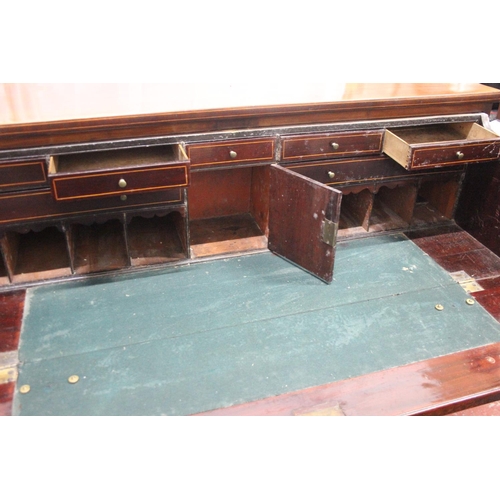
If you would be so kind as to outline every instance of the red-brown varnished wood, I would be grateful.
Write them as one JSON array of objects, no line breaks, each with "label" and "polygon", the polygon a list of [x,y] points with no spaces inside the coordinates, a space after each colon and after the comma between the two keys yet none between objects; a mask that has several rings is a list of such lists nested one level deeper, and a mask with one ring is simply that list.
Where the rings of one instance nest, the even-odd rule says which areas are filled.
[{"label": "red-brown varnished wood", "polygon": [[[500,287],[496,287],[483,290],[472,294],[477,301],[498,321],[500,321]],[[478,282],[482,286],[484,281],[488,280],[482,280]]]},{"label": "red-brown varnished wood", "polygon": [[436,258],[466,253],[472,251],[484,249],[483,245],[467,233],[457,226],[452,226],[448,227],[441,227],[425,229],[411,233],[410,237],[414,243],[418,245],[421,249],[432,257]]},{"label": "red-brown varnished wood", "polygon": [[488,404],[481,405],[464,410],[449,414],[449,416],[500,416],[500,401],[496,401]]},{"label": "red-brown varnished wood", "polygon": [[358,156],[370,154],[376,154],[381,152],[383,131],[364,131],[344,133],[328,134],[319,134],[284,137],[282,147],[282,159],[286,161],[298,161],[325,158],[331,158],[347,156]]},{"label": "red-brown varnished wood", "polygon": [[18,347],[24,307],[25,290],[9,292],[0,294],[0,352],[16,351]]},{"label": "red-brown varnished wood", "polygon": [[218,409],[200,414],[210,416],[283,416],[317,414],[342,414],[348,416],[425,415],[443,415],[495,401],[500,400],[500,343],[489,345],[378,372],[354,378],[230,407]]},{"label": "red-brown varnished wood", "polygon": [[274,137],[267,139],[256,139],[243,141],[217,142],[213,142],[206,144],[196,144],[187,146],[187,152],[191,162],[191,167],[215,167],[243,163],[254,163],[271,162],[274,158]]},{"label": "red-brown varnished wood", "polygon": [[500,162],[496,161],[469,169],[464,183],[456,216],[457,223],[473,236],[499,256],[500,253]]},{"label": "red-brown varnished wood", "polygon": [[12,404],[15,387],[15,382],[7,382],[9,383],[0,384],[0,416],[12,416]]},{"label": "red-brown varnished wood", "polygon": [[[275,164],[271,168],[269,228],[269,249],[279,255],[298,265],[326,282],[332,282],[337,228],[335,224],[339,217],[341,201],[341,192],[295,173]],[[325,237],[326,232],[330,229],[331,238]]]},{"label": "red-brown varnished wood", "polygon": [[105,137],[109,140],[136,137],[149,137],[166,135],[314,123],[325,123],[418,116],[431,116],[491,111],[493,103],[500,101],[500,91],[477,84],[327,84],[318,90],[317,86],[292,86],[285,92],[270,85],[231,85],[225,88],[220,85],[118,84],[1,84],[0,89],[0,149],[7,149],[98,141]]},{"label": "red-brown varnished wood", "polygon": [[454,272],[463,271],[476,280],[483,278],[495,277],[500,275],[500,258],[485,248],[463,253],[435,258],[436,262],[449,272]]}]

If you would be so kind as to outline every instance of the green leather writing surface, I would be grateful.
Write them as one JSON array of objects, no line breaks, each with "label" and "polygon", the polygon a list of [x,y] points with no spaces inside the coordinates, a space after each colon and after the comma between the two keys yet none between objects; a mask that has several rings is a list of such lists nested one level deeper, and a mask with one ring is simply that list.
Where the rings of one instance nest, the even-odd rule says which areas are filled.
[{"label": "green leather writing surface", "polygon": [[[20,347],[21,364],[18,385],[30,384],[29,394],[15,394],[14,414],[92,415],[185,415],[245,402],[430,358],[500,340],[500,328],[497,322],[477,304],[470,306],[464,303],[468,296],[436,263],[402,235],[384,236],[342,243],[338,246],[333,284],[327,285],[271,253],[224,259],[111,280],[98,280],[34,288],[28,291]],[[81,377],[77,384],[69,384],[67,378],[74,373]],[[436,303],[444,304],[444,311],[435,310]]]}]

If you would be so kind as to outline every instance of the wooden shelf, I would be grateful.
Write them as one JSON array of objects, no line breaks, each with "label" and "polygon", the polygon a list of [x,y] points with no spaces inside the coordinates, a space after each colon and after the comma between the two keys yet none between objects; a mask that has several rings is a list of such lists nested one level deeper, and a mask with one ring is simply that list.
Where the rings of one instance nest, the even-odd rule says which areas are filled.
[{"label": "wooden shelf", "polygon": [[141,266],[165,263],[187,258],[186,246],[181,235],[185,230],[183,219],[179,213],[175,212],[164,216],[153,216],[148,218],[141,216],[134,216],[126,226],[128,249],[132,266]]}]

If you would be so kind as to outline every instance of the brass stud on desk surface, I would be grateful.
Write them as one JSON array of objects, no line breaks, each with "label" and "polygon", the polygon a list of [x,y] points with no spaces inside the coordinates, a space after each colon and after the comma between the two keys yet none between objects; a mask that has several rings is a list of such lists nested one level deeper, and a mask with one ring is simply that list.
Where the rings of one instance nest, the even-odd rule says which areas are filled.
[{"label": "brass stud on desk surface", "polygon": [[21,394],[25,394],[29,392],[30,392],[31,388],[30,385],[25,384],[27,385],[22,385],[19,390],[19,391]]},{"label": "brass stud on desk surface", "polygon": [[466,300],[466,304],[470,305],[474,305],[475,303],[475,301],[473,299],[469,298],[467,299]]},{"label": "brass stud on desk surface", "polygon": [[79,376],[77,375],[70,375],[72,376],[68,377],[68,382],[72,384],[74,384],[78,382],[79,380]]},{"label": "brass stud on desk surface", "polygon": [[440,304],[437,304],[435,307],[436,310],[440,311],[444,310],[444,306]]}]

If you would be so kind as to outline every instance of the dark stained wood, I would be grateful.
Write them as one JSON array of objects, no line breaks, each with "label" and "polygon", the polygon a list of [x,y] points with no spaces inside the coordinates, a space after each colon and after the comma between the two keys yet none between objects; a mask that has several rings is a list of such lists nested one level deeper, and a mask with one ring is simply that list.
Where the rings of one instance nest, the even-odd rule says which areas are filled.
[{"label": "dark stained wood", "polygon": [[286,166],[300,174],[318,181],[324,183],[334,186],[352,182],[367,181],[373,182],[378,180],[411,176],[412,174],[404,169],[393,160],[385,156],[377,156],[373,157],[346,160],[340,160],[317,162],[305,162],[301,164],[290,164]]},{"label": "dark stained wood", "polygon": [[251,199],[251,205],[250,210],[256,222],[263,234],[267,237],[269,233],[269,214],[270,192],[270,168],[267,167],[252,168]]},{"label": "dark stained wood", "polygon": [[[132,265],[136,266],[162,263],[187,258],[187,250],[185,244],[183,245],[175,220],[178,215],[185,225],[185,220],[177,213],[172,213],[162,217],[154,216],[149,218],[137,216],[132,218],[126,227],[128,249]],[[183,233],[181,226],[181,234]]]},{"label": "dark stained wood", "polygon": [[0,384],[0,416],[12,416],[12,403],[14,394],[15,386],[15,382],[7,382],[9,383]]},{"label": "dark stained wood", "polygon": [[457,222],[472,235],[496,254],[500,256],[500,162],[492,162],[485,165],[481,165],[468,170],[464,183],[456,216]]},{"label": "dark stained wood", "polygon": [[193,221],[190,226],[191,240],[191,245],[197,245],[205,243],[212,243],[220,241],[232,240],[257,236],[261,236],[262,232],[256,223],[254,218],[249,214],[240,214],[236,215],[207,219],[201,219]]},{"label": "dark stained wood", "polygon": [[7,352],[17,350],[19,342],[24,306],[25,290],[7,292],[0,294],[0,352]]},{"label": "dark stained wood", "polygon": [[[211,142],[207,144],[196,144],[188,145],[186,149],[191,162],[191,167],[214,167],[242,163],[260,163],[264,162],[268,163],[273,161],[275,148],[274,137],[267,139],[258,139],[239,141]],[[232,158],[231,153],[237,155]]]},{"label": "dark stained wood", "polygon": [[[500,322],[500,286],[494,288],[489,288],[482,291],[476,292],[472,294],[477,301],[498,321]],[[480,280],[478,285],[482,286],[485,282],[490,280]],[[498,281],[500,278],[495,279]]]},{"label": "dark stained wood", "polygon": [[360,191],[362,192],[343,195],[341,203],[341,209],[339,223],[339,236],[346,236],[354,231],[357,232],[356,228],[361,228],[365,231],[369,231],[369,224],[373,206],[374,194],[367,189]]},{"label": "dark stained wood", "polygon": [[419,190],[418,195],[424,199],[441,214],[447,219],[451,219],[454,215],[454,211],[460,186],[460,175],[456,176],[452,176],[449,179],[447,176],[437,177],[433,179],[428,177],[423,178],[421,186]]},{"label": "dark stained wood", "polygon": [[227,408],[223,408],[200,414],[208,416],[262,416],[269,415],[282,416],[301,415],[321,410],[325,412],[335,410],[347,416],[424,415],[443,415],[500,400],[500,343],[489,345],[378,372],[362,376]]},{"label": "dark stained wood", "polygon": [[478,283],[486,290],[494,289],[496,288],[500,288],[500,276],[498,277],[490,278],[478,280]]},{"label": "dark stained wood", "polygon": [[431,228],[410,233],[409,236],[415,244],[416,244],[425,252],[435,259],[441,257],[467,253],[467,252],[484,249],[483,245],[465,231],[455,225],[448,227]]},{"label": "dark stained wood", "polygon": [[0,195],[0,223],[13,224],[24,222],[34,223],[45,220],[53,221],[59,219],[103,212],[124,211],[141,208],[146,208],[168,204],[178,204],[183,201],[182,189],[168,189],[155,192],[135,193],[127,195],[127,200],[121,200],[119,196],[97,198],[59,202],[55,201],[49,188],[35,191]]},{"label": "dark stained wood", "polygon": [[298,265],[327,282],[331,282],[333,275],[333,268],[335,253],[335,247],[323,241],[322,235],[324,226],[329,221],[337,222],[340,209],[341,199],[340,192],[281,167],[274,165],[271,169],[269,230],[269,249],[279,255]]},{"label": "dark stained wood", "polygon": [[485,248],[464,253],[445,256],[435,258],[436,262],[449,272],[465,271],[470,276],[475,279],[480,279],[498,276],[500,275],[500,259],[488,249]]},{"label": "dark stained wood", "polygon": [[251,168],[234,169],[207,171],[200,171],[192,172],[191,177],[191,184],[189,190],[189,214],[190,220],[215,217],[245,213],[250,212],[250,199],[252,172]]},{"label": "dark stained wood", "polygon": [[412,217],[417,196],[417,188],[416,183],[409,183],[409,184],[396,187],[392,189],[390,187],[382,186],[376,195],[376,199],[386,206],[400,218],[404,221],[406,225],[409,225]]},{"label": "dark stained wood", "polygon": [[13,270],[13,282],[18,283],[67,276],[71,274],[70,260],[67,247],[65,235],[61,230],[53,226],[38,232],[32,231],[25,234],[20,234],[10,233],[6,236],[15,238],[17,250],[17,254],[15,260],[16,264]]},{"label": "dark stained wood", "polygon": [[[371,154],[376,154],[381,151],[382,143],[383,131],[380,130],[376,131],[364,131],[328,134],[319,134],[283,137],[282,152],[282,161],[299,161],[323,158],[332,158],[346,156],[359,156]],[[332,147],[332,143],[337,144],[336,148]]]},{"label": "dark stained wood", "polygon": [[22,189],[30,189],[47,185],[47,181],[45,160],[24,160],[26,161],[8,162],[4,162],[0,163],[0,191],[4,192]]},{"label": "dark stained wood", "polygon": [[[185,110],[179,111],[179,102],[186,98],[185,94],[172,95],[172,89],[166,84],[145,91],[153,93],[153,97],[146,100],[150,106],[130,106],[131,100],[116,101],[113,97],[128,92],[126,84],[113,84],[105,90],[100,86],[70,84],[63,86],[32,84],[5,84],[5,102],[0,102],[0,143],[2,149],[25,148],[38,146],[99,141],[104,136],[109,140],[136,137],[151,137],[177,134],[313,123],[322,123],[417,116],[431,116],[481,112],[490,113],[493,103],[500,101],[500,92],[489,87],[473,84],[462,86],[450,84],[347,84],[326,102],[311,102],[307,93],[298,93],[293,102],[279,105],[263,105],[259,102],[247,102],[248,90],[243,95],[240,107],[227,108],[222,98],[217,109]],[[16,108],[17,98],[28,101]]]},{"label": "dark stained wood", "polygon": [[124,227],[122,222],[118,220],[110,220],[105,223],[88,225],[74,224],[71,228],[70,238],[72,242],[71,246],[73,267],[76,273],[89,273],[123,268],[129,266],[129,259],[126,245]]},{"label": "dark stained wood", "polygon": [[[150,192],[188,186],[189,182],[188,170],[186,166],[179,166],[153,167],[137,169],[124,169],[95,174],[78,174],[51,177],[54,196],[57,201],[62,201],[82,199],[93,199],[99,197],[118,197],[140,192]],[[123,180],[126,182],[126,187],[120,187],[119,182]]]},{"label": "dark stained wood", "polygon": [[494,401],[496,402],[481,405],[463,410],[451,413],[447,416],[500,416],[500,401]]},{"label": "dark stained wood", "polygon": [[[500,140],[493,143],[470,145],[463,145],[463,144],[445,147],[443,146],[431,148],[423,148],[414,152],[412,162],[411,169],[421,169],[461,164],[468,163],[483,162],[498,158],[500,151]],[[460,152],[464,155],[464,160],[457,160],[457,153]]]}]

